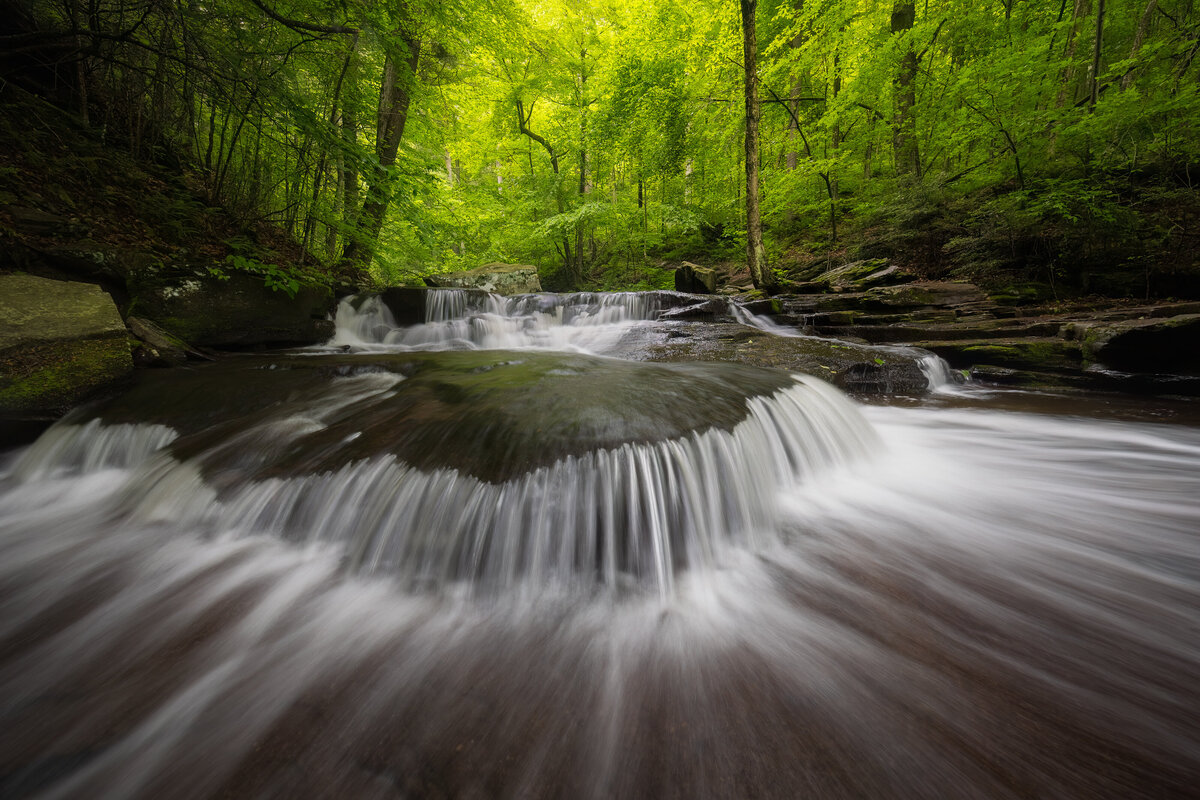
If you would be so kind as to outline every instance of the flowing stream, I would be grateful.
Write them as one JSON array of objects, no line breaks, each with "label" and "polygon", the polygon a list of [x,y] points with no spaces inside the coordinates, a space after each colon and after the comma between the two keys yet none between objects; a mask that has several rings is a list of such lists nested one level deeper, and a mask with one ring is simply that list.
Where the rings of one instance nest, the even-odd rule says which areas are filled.
[{"label": "flowing stream", "polygon": [[[168,372],[112,404],[75,415],[0,462],[0,797],[695,798],[1189,798],[1200,785],[1200,426],[1150,420],[1155,404],[1141,400],[1132,420],[1005,409],[990,395],[941,394],[910,405],[860,405],[818,380],[721,365],[646,365],[598,356],[658,313],[642,296],[480,298],[447,291],[426,309],[425,323],[401,327],[379,301],[344,302],[333,341],[304,354]],[[586,396],[567,419],[522,390],[513,376]],[[476,440],[502,452],[499,462],[456,455]],[[943,365],[928,364],[931,384],[950,385]]]}]

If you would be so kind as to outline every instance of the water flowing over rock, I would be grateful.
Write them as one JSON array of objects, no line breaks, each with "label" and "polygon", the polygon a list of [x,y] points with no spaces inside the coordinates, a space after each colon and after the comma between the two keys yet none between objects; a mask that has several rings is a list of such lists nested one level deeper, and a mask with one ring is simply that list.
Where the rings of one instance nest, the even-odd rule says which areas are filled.
[{"label": "water flowing over rock", "polygon": [[[673,293],[507,297],[471,290],[429,290],[418,296],[347,298],[332,342],[283,355],[237,355],[169,370],[143,370],[127,392],[76,411],[28,447],[0,458],[0,797],[374,797],[703,798],[1190,797],[1200,779],[1200,650],[1194,632],[1200,605],[1200,434],[1195,426],[1079,418],[951,407],[989,398],[929,353],[810,338],[733,300]],[[901,374],[942,396],[861,408],[823,380],[746,362],[756,357],[884,386]],[[668,364],[690,349],[706,361]]]},{"label": "water flowing over rock", "polygon": [[[342,299],[337,312],[337,332],[325,347],[356,351],[401,352],[420,350],[520,348],[563,350],[613,355],[626,359],[669,362],[698,361],[743,363],[811,374],[846,390],[867,394],[924,392],[932,387],[920,362],[932,355],[912,348],[880,347],[802,335],[729,298],[675,292],[540,294],[509,297],[469,290],[403,290],[395,293]],[[763,311],[776,310],[772,300],[749,305]]]},{"label": "water flowing over rock", "polygon": [[[796,380],[781,372],[727,364],[646,364],[571,354],[489,351],[346,356],[265,361],[249,358],[202,369],[152,374],[137,389],[90,412],[93,421],[59,428],[24,455],[16,474],[28,476],[81,468],[81,452],[100,451],[99,462],[143,467],[126,490],[121,512],[135,519],[169,518],[203,528],[323,543],[339,552],[350,569],[393,574],[406,585],[440,588],[467,580],[477,589],[507,589],[529,582],[592,583],[668,591],[681,569],[711,568],[726,547],[760,538],[773,524],[777,493],[792,481],[829,472],[871,452],[875,438],[854,407],[820,382]],[[165,455],[135,466],[125,452],[145,453],[141,441],[161,441]],[[158,431],[172,431],[169,444]]]},{"label": "water flowing over rock", "polygon": [[[382,459],[304,477],[214,482],[169,454],[190,436],[147,422],[63,424],[0,470],[0,699],[0,793],[7,797],[514,797],[651,798],[673,793],[688,797],[1008,797],[1018,788],[1061,797],[1189,797],[1200,778],[1200,731],[1195,718],[1200,654],[1194,634],[1200,575],[1194,544],[1200,521],[1200,433],[1178,425],[1110,423],[1041,415],[879,407],[864,410],[879,442],[860,460],[782,487],[769,525],[714,554],[713,568],[678,571],[670,592],[596,591],[597,579],[518,581],[510,592],[431,592],[446,535],[433,514],[413,527],[436,533],[401,551],[358,550],[359,566],[394,555],[427,565],[408,581],[346,578],[346,552],[317,533],[415,516],[399,465]],[[341,364],[331,370],[326,403],[284,402],[257,421],[284,443],[336,420],[338,399],[356,402],[402,384],[391,371],[357,371]],[[442,481],[445,517],[471,514],[461,483]],[[551,547],[534,560],[498,558],[497,570],[547,566],[567,552]],[[543,530],[572,542],[586,516],[567,521],[551,512]],[[763,401],[796,424],[816,408],[803,386],[797,407]],[[506,508],[501,483],[474,487],[477,507]],[[261,436],[239,448],[236,435],[222,441],[253,470]],[[614,470],[654,463],[649,448]],[[557,504],[560,485],[546,485],[541,508]],[[265,371],[312,379],[316,367]],[[635,471],[623,471],[626,490],[643,484]],[[512,522],[518,529],[542,524],[534,515]]]}]

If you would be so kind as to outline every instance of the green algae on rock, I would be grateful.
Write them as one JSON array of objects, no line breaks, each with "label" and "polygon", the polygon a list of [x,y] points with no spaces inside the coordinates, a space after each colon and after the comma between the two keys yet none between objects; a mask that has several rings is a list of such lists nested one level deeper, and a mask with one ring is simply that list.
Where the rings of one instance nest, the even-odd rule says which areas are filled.
[{"label": "green algae on rock", "polygon": [[0,416],[46,418],[58,417],[81,401],[125,378],[133,369],[127,331],[112,299],[97,285],[58,281],[22,274],[0,275]]}]

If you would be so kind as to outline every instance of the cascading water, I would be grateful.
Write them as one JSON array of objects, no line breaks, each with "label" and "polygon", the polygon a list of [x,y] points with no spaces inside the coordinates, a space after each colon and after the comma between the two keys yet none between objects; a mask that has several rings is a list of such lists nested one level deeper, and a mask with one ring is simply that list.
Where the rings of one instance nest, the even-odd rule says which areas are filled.
[{"label": "cascading water", "polygon": [[[147,373],[129,394],[78,413],[0,465],[0,797],[552,797],[1191,798],[1200,778],[1200,420],[1149,424],[978,409],[858,407],[821,382],[738,366],[641,364],[547,349],[583,349],[577,332],[654,315],[617,301],[554,303],[536,296],[504,301],[447,293],[427,309],[423,345],[368,300],[339,319],[339,339],[319,352]],[[488,346],[490,334],[438,326],[487,315],[524,322],[507,332],[527,349],[427,354],[434,333],[460,352]]]},{"label": "cascading water", "polygon": [[[336,315],[337,331],[329,343],[313,352],[410,352],[431,350],[530,349],[637,356],[636,335],[654,331],[657,320],[677,320],[702,308],[697,315],[727,319],[761,331],[773,338],[820,341],[848,350],[847,345],[811,336],[750,311],[733,298],[717,298],[668,292],[638,293],[578,293],[561,295],[539,294],[504,297],[477,290],[438,289],[409,292],[404,305],[412,306],[411,292],[419,292],[420,321],[398,322],[385,296],[348,297],[339,304]],[[929,391],[949,393],[963,381],[940,357],[928,352],[916,357],[909,348],[875,347],[857,368],[868,371],[895,355],[916,364]],[[880,376],[873,382],[879,386],[894,386],[891,376]],[[822,368],[820,359],[811,365],[812,372]],[[872,382],[862,378],[860,386]],[[415,309],[408,307],[409,317]]]},{"label": "cascading water", "polygon": [[616,342],[631,324],[656,318],[659,309],[653,294],[623,293],[591,293],[524,295],[505,297],[484,292],[455,289],[428,290],[423,324],[400,326],[382,297],[348,298],[340,302],[336,314],[337,332],[328,346],[370,350],[515,349],[536,348],[582,352],[601,352]]},{"label": "cascading water", "polygon": [[[502,592],[527,584],[597,584],[612,588],[644,588],[668,595],[678,571],[717,568],[729,547],[762,544],[776,526],[776,495],[787,486],[867,457],[878,444],[873,432],[850,402],[820,381],[719,365],[674,366],[629,363],[583,356],[505,353],[448,357],[342,357],[330,376],[308,359],[236,364],[219,380],[217,367],[204,372],[205,381],[238,386],[253,406],[208,404],[199,423],[189,402],[198,389],[193,376],[169,376],[97,410],[97,420],[57,426],[17,460],[11,478],[17,482],[118,468],[129,475],[105,513],[135,522],[160,520],[225,536],[268,535],[335,553],[351,571],[389,574],[404,587]],[[553,400],[559,410],[529,415],[529,406],[561,384],[574,396]],[[102,424],[102,420],[131,417],[147,405],[168,424]],[[702,402],[708,408],[671,412],[667,405]],[[431,443],[448,448],[443,456],[431,454]],[[489,419],[482,424],[470,417],[485,409]],[[303,374],[281,382],[280,370]],[[625,408],[640,400],[643,413]]]}]

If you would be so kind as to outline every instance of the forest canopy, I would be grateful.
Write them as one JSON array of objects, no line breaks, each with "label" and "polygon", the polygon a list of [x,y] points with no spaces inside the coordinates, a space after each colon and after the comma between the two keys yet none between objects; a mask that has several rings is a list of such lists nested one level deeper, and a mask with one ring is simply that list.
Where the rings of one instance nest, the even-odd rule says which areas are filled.
[{"label": "forest canopy", "polygon": [[[317,267],[358,282],[392,283],[496,261],[536,264],[554,289],[664,287],[679,260],[743,262],[747,251],[745,0],[546,0],[344,0],[9,0],[1,33],[6,78],[37,86],[134,156],[187,170],[211,202],[247,219],[270,221],[291,233]],[[1200,17],[1193,0],[927,0],[766,0],[749,6],[758,49],[752,61],[762,113],[755,137],[766,264],[785,285],[814,264],[874,257],[893,258],[926,275],[1049,281],[1084,291],[1167,293],[1197,269],[1195,176],[1200,176]]]}]

